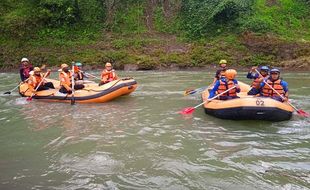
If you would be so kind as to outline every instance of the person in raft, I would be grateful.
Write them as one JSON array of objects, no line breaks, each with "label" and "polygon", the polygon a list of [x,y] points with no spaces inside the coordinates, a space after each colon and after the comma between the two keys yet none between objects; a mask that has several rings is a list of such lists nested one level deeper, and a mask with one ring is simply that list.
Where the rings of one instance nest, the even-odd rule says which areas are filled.
[{"label": "person in raft", "polygon": [[78,62],[76,62],[74,68],[74,79],[77,80],[84,80],[85,77],[83,72],[81,71],[82,67],[82,63]]},{"label": "person in raft", "polygon": [[220,69],[217,70],[215,75],[214,80],[212,84],[214,85],[215,84],[217,80],[219,80],[224,77],[225,77],[225,72],[227,69],[227,61],[225,59],[221,59],[223,60],[220,60],[219,65],[220,65]]},{"label": "person in raft", "polygon": [[269,76],[269,68],[266,66],[262,66],[261,68],[260,66],[259,73],[261,74],[256,73],[257,67],[252,67],[250,71],[248,73],[246,77],[249,79],[254,79],[251,85],[251,87],[250,91],[246,94],[251,95],[255,95],[259,94],[259,90],[260,84],[263,80],[266,80]]},{"label": "person in raft", "polygon": [[22,58],[21,60],[20,75],[21,81],[24,82],[28,79],[30,75],[30,71],[34,70],[33,69],[33,66],[32,66],[27,58]]},{"label": "person in raft", "polygon": [[116,74],[114,69],[113,68],[111,63],[107,62],[105,65],[105,69],[102,71],[101,76],[101,83],[100,81],[99,86],[103,85],[110,82],[118,79],[118,76]]},{"label": "person in raft", "polygon": [[[41,74],[41,69],[38,67],[34,67],[33,72],[33,74],[29,76],[28,83],[29,88],[32,93],[36,92],[34,91],[39,91],[46,90],[51,89],[49,88],[55,89],[55,88],[52,82],[47,82],[45,81],[47,80],[43,79],[45,75],[45,79],[48,74],[49,76],[50,70],[48,70],[46,74],[43,76],[42,72]],[[39,85],[41,86],[38,86]],[[35,90],[36,89],[38,90]]]},{"label": "person in raft", "polygon": [[[72,74],[69,70],[69,68],[67,64],[62,64],[61,67],[59,75],[60,84],[60,88],[59,92],[64,93],[72,94],[72,84],[71,82]],[[75,90],[83,89],[85,86],[82,84],[75,84],[74,87]]]},{"label": "person in raft", "polygon": [[239,88],[238,82],[235,78],[237,74],[237,71],[233,69],[229,69],[225,71],[225,77],[223,77],[219,80],[217,80],[213,88],[210,92],[208,99],[212,98],[217,94],[219,94],[233,87],[234,86],[236,86],[236,88],[231,89],[231,90],[224,94],[220,96],[219,97],[220,100],[228,100],[232,99],[239,98],[236,94],[240,92],[240,86]]},{"label": "person in raft", "polygon": [[[270,70],[270,76],[265,82],[261,82],[260,85],[260,92],[261,96],[265,97],[269,97],[276,100],[281,102],[288,101],[288,83],[281,79],[280,78],[280,70],[275,68]],[[276,91],[284,97],[284,99],[281,98],[275,91]],[[269,87],[266,83],[268,83],[272,88],[273,86],[274,90]]]}]

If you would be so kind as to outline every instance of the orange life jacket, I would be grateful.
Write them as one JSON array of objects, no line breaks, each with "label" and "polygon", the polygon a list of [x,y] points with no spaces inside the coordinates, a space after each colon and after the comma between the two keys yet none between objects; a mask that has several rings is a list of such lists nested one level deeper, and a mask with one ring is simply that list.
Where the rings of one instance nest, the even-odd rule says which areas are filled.
[{"label": "orange life jacket", "polygon": [[[231,87],[235,86],[235,84],[233,80],[229,80],[224,82],[221,80],[219,80],[220,84],[218,88],[217,93],[218,94],[222,93],[230,88],[233,88]],[[226,93],[221,95],[222,96],[237,96],[236,88],[234,88],[232,89]]]},{"label": "orange life jacket", "polygon": [[116,79],[118,78],[114,70],[110,71],[107,71],[105,68],[102,72],[101,77],[102,81],[105,81],[110,82],[114,80],[118,80]]},{"label": "orange life jacket", "polygon": [[[285,92],[283,86],[281,84],[281,79],[279,79],[275,81],[272,82],[269,78],[266,82],[272,87],[280,94],[283,96],[285,96]],[[280,96],[266,84],[265,84],[262,89],[262,95],[266,97],[271,97]]]},{"label": "orange life jacket", "polygon": [[41,76],[34,75],[30,75],[28,82],[28,83],[31,87],[35,88],[41,83],[41,84],[41,86],[43,82],[44,84],[44,80],[42,83],[40,82],[42,81],[43,78],[41,74],[39,75]]},{"label": "orange life jacket", "polygon": [[66,85],[70,86],[71,84],[71,78],[72,76],[70,72],[68,73],[66,73],[62,71],[62,72],[59,73],[59,77],[60,83],[61,86]]},{"label": "orange life jacket", "polygon": [[259,75],[259,77],[253,80],[252,84],[251,85],[252,88],[257,88],[258,89],[260,85],[262,78],[264,79],[268,77],[268,75],[265,76],[265,77],[261,75]]}]

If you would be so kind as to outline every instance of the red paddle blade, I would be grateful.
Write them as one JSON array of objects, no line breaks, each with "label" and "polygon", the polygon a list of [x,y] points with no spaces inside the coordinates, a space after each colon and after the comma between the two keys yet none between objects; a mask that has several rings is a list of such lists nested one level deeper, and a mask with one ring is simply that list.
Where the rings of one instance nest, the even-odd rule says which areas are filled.
[{"label": "red paddle blade", "polygon": [[191,107],[186,108],[182,109],[182,111],[178,112],[183,115],[192,114],[194,112],[195,108]]},{"label": "red paddle blade", "polygon": [[30,101],[32,100],[32,97],[29,97],[25,100]]},{"label": "red paddle blade", "polygon": [[297,109],[297,113],[302,116],[305,117],[309,117],[310,115],[310,114],[306,112],[303,110],[299,109],[298,111]]}]

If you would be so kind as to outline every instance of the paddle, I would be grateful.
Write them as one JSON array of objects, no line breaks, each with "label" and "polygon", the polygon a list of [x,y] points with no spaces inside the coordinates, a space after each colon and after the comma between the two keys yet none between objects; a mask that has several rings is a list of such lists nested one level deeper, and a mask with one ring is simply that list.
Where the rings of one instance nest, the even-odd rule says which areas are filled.
[{"label": "paddle", "polygon": [[94,75],[88,73],[84,71],[80,70],[82,72],[89,76],[93,77],[97,79],[102,80],[100,78]]},{"label": "paddle", "polygon": [[[298,109],[292,104],[288,101],[287,102],[290,106],[294,108],[294,109],[299,115],[304,117],[308,117],[310,116],[309,113],[308,113],[301,109]],[[277,91],[270,85],[264,80],[263,81],[264,83],[275,92],[283,99],[281,100],[285,100],[285,98]],[[256,68],[255,70],[260,76],[262,76]]]},{"label": "paddle", "polygon": [[72,62],[72,72],[73,72],[71,77],[72,89],[71,106],[72,105],[76,104],[75,103],[75,99],[74,94],[75,92],[74,85],[75,87],[74,82],[74,62]]},{"label": "paddle", "polygon": [[35,93],[38,89],[48,74],[48,71],[47,74],[46,72],[44,76],[38,85],[37,86],[35,90],[36,91],[32,93],[31,96],[26,99],[27,101],[31,101],[33,96],[35,95]]},{"label": "paddle", "polygon": [[[19,85],[18,85],[11,90],[6,92],[3,93],[5,94],[10,94],[15,90],[22,84],[24,83],[22,82],[20,82]],[[29,78],[24,81],[24,82],[28,81]]]},{"label": "paddle", "polygon": [[211,84],[212,85],[202,87],[195,89],[189,89],[184,92],[184,96],[190,95],[194,94],[198,92],[202,92],[206,89],[207,89],[213,85]]},{"label": "paddle", "polygon": [[182,111],[178,112],[183,115],[191,114],[193,113],[195,109],[204,104],[213,100],[222,95],[235,88],[237,87],[235,86],[232,87],[221,93],[217,95],[210,99],[208,99],[205,101],[199,104],[194,107],[190,107],[182,109]]}]

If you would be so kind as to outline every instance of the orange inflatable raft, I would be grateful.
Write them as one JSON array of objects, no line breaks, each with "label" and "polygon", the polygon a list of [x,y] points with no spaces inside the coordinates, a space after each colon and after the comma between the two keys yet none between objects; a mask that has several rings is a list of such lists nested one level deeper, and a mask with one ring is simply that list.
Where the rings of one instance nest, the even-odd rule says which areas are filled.
[{"label": "orange inflatable raft", "polygon": [[[239,120],[261,120],[278,121],[289,120],[292,116],[294,109],[287,103],[283,103],[270,98],[263,97],[259,97],[247,95],[247,93],[250,89],[250,86],[242,82],[238,81],[241,91],[238,95],[240,98],[229,100],[219,100],[215,99],[208,103],[204,104],[204,109],[206,114],[212,115],[216,117],[224,119]],[[202,93],[202,98],[205,102],[208,98],[210,88]]]},{"label": "orange inflatable raft", "polygon": [[[75,102],[84,103],[101,103],[109,101],[123,95],[127,95],[133,92],[137,87],[137,82],[133,79],[120,79],[108,83],[99,87],[97,83],[84,83],[85,88],[80,90],[75,90],[74,98]],[[39,91],[32,97],[35,99],[58,102],[71,102],[72,96],[71,94],[65,94],[59,92],[59,81],[50,79],[47,79],[48,82],[53,82],[55,89],[43,90],[44,91]],[[19,89],[19,93],[24,97],[28,97],[32,94],[29,90],[27,83],[23,83]]]}]

